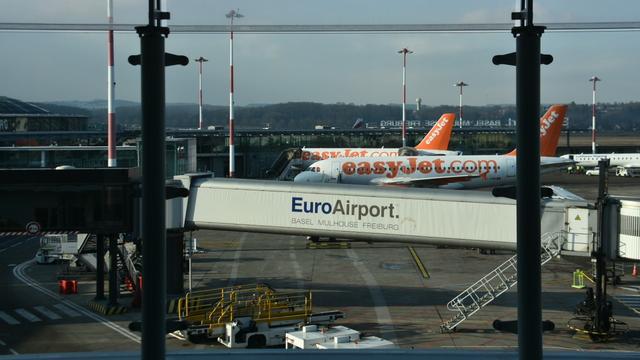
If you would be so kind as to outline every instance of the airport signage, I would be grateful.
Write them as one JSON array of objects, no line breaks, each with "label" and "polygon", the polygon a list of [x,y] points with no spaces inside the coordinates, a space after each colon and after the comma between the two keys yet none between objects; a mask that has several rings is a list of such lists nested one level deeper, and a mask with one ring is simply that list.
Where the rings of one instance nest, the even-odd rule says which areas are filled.
[{"label": "airport signage", "polygon": [[28,223],[25,228],[27,233],[34,235],[40,233],[41,231],[41,226],[38,222],[34,221],[32,221]]},{"label": "airport signage", "polygon": [[302,196],[291,196],[291,224],[302,225],[325,228],[348,228],[353,230],[382,229],[386,229],[396,231],[400,230],[398,208],[397,204],[390,202],[372,204],[355,199],[338,199],[334,201],[320,200]]},{"label": "airport signage", "polygon": [[[463,120],[463,127],[485,127],[489,128],[510,127],[515,127],[515,121],[511,119],[501,120],[500,119],[494,120]],[[429,128],[436,124],[437,120],[407,120],[407,127],[418,128]],[[378,127],[385,128],[401,128],[402,124],[402,120],[381,120]],[[456,124],[459,124],[459,120],[456,120]]]}]

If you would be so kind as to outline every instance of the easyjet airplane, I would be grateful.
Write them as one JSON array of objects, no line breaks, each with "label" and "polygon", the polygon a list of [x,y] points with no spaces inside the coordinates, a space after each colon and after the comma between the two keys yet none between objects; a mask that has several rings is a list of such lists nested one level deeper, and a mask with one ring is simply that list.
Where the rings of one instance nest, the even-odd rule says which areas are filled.
[{"label": "easyjet airplane", "polygon": [[[454,113],[444,113],[434,125],[421,142],[414,147],[417,154],[424,155],[456,155],[460,152],[447,150],[449,145],[451,135],[456,116]],[[306,148],[302,148],[301,159],[304,160],[315,160],[315,161],[332,158],[376,157],[379,156],[398,156],[400,148]]]},{"label": "easyjet airplane", "polygon": [[448,150],[449,143],[456,115],[452,113],[444,113],[429,132],[415,148],[308,148],[288,149],[282,152],[278,158],[267,172],[267,175],[281,180],[291,179],[300,172],[319,160],[337,158],[356,158],[384,156],[432,155],[459,155],[461,152]]},{"label": "easyjet airplane", "polygon": [[[504,155],[419,156],[397,157],[371,157],[364,159],[329,159],[316,162],[293,180],[297,182],[330,182],[372,185],[395,185],[425,187],[439,187],[459,189],[501,185],[515,182],[516,170],[516,151],[514,150]],[[540,121],[541,163],[542,172],[566,168],[569,162],[565,159],[555,157],[558,142],[567,107],[566,105],[552,105]]]}]

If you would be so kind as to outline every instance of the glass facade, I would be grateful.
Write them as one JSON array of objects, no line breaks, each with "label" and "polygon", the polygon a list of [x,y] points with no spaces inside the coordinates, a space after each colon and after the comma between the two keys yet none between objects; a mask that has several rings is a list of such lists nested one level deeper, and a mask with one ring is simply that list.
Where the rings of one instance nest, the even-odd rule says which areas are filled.
[{"label": "glass facade", "polygon": [[[0,168],[54,168],[58,166],[67,165],[73,166],[77,168],[102,168],[107,167],[107,148],[104,146],[81,146],[77,147],[65,146],[58,147],[54,146],[43,147],[35,146],[27,146],[25,147],[0,147]],[[117,153],[118,163],[119,167],[137,167],[137,151],[136,147],[117,147]]]},{"label": "glass facade", "polygon": [[[0,147],[0,168],[54,168],[58,166],[67,165],[79,168],[107,168],[107,146],[17,146],[15,147]],[[166,178],[170,179],[174,176],[196,171],[195,139],[167,139],[166,146],[166,155],[167,165]],[[117,146],[117,161],[118,167],[131,168],[139,166],[141,157],[139,155],[143,145],[139,141],[137,146]]]},{"label": "glass facade", "polygon": [[[196,164],[196,139],[192,138],[167,138],[165,143],[166,175],[166,179],[170,179],[174,176],[197,171]],[[138,164],[142,165],[142,160],[143,140],[137,140],[138,158]]]}]

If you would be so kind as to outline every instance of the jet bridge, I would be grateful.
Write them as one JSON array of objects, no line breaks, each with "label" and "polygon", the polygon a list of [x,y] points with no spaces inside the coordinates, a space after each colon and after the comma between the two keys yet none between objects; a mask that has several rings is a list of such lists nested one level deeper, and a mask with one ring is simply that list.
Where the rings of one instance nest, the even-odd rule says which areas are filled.
[{"label": "jet bridge", "polygon": [[[182,227],[193,230],[205,229],[258,232],[307,236],[331,237],[370,241],[418,243],[453,246],[516,250],[516,200],[493,196],[491,192],[363,186],[338,184],[304,184],[285,182],[214,178],[201,174],[196,176],[187,175],[176,177],[189,191],[189,197],[169,200],[173,225],[167,227]],[[551,197],[542,200],[542,233],[565,233],[560,250],[563,254],[590,256],[596,233],[597,212],[591,203],[577,197],[571,199]],[[624,236],[624,251],[613,254],[612,258],[638,259],[640,254],[633,250],[640,244],[640,233],[634,240]],[[611,249],[619,249],[617,237]]]}]

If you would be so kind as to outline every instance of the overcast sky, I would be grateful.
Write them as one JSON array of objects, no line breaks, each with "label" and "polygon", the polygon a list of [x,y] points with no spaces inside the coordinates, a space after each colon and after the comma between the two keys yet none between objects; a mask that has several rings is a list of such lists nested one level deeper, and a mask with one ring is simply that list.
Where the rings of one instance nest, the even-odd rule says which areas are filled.
[{"label": "overcast sky", "polygon": [[[515,41],[510,33],[477,33],[473,34],[237,34],[235,39],[236,101],[239,105],[295,101],[372,103],[381,104],[401,102],[402,56],[396,51],[406,46],[415,52],[408,57],[407,76],[408,98],[412,103],[421,96],[424,105],[457,104],[458,96],[454,83],[461,79],[471,85],[465,89],[465,104],[509,104],[515,102],[515,72],[513,67],[492,65],[492,55],[514,51]],[[246,16],[238,21],[242,24],[420,24],[445,23],[506,23],[515,4],[513,0],[167,0],[171,18],[168,24],[226,25],[225,13],[237,7]],[[0,94],[28,101],[106,99],[106,33],[86,33],[0,32],[3,54],[0,58]],[[591,102],[591,88],[588,79],[595,74],[604,80],[598,84],[598,99],[604,101],[640,101],[640,32],[552,32],[542,36],[542,51],[554,55],[554,64],[542,68],[542,103]],[[223,105],[228,102],[228,34],[171,34],[166,42],[167,51],[193,58],[201,56],[208,58],[204,73],[204,97],[207,104]],[[0,0],[0,22],[106,23],[106,0]],[[535,22],[640,21],[640,0],[536,0]],[[140,45],[137,34],[115,33],[117,99],[140,101],[140,69],[126,63],[128,55],[139,53]],[[197,65],[192,61],[188,66],[167,68],[167,102],[197,102]],[[115,23],[142,23],[146,21],[146,0],[114,0]]]}]

